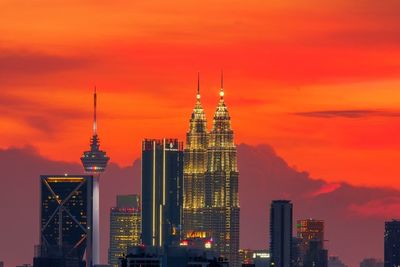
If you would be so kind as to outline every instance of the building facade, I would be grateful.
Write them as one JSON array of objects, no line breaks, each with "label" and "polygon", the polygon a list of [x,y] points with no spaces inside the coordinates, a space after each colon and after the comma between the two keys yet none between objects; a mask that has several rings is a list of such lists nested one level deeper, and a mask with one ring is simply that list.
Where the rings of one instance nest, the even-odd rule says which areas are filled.
[{"label": "building facade", "polygon": [[309,249],[310,247],[310,241],[314,240],[324,242],[324,220],[308,219],[297,220],[297,226],[296,224],[297,232],[297,237],[299,241],[299,252],[301,255],[305,255]]},{"label": "building facade", "polygon": [[[74,262],[79,266],[84,266],[85,262],[91,262],[92,250],[92,209],[93,177],[85,175],[84,176],[72,175],[42,175],[40,178],[41,197],[40,220],[40,245],[35,257],[39,259],[54,258],[59,258],[65,261]],[[83,258],[86,254],[86,259]]]},{"label": "building facade", "polygon": [[198,232],[206,230],[207,222],[205,216],[206,183],[205,176],[207,168],[207,160],[208,138],[207,122],[204,110],[201,104],[200,97],[200,86],[198,83],[198,89],[196,103],[191,116],[189,127],[189,129],[186,135],[186,146],[184,152],[184,187],[183,210],[183,226],[184,236],[186,236],[192,232]]},{"label": "building facade", "polygon": [[227,258],[231,266],[236,267],[240,266],[239,251],[239,224],[240,212],[238,192],[238,181],[239,175],[237,163],[236,147],[234,143],[234,135],[228,110],[224,100],[223,84],[221,79],[220,99],[214,115],[212,129],[208,134],[205,114],[201,104],[199,86],[197,96],[196,104],[191,117],[186,142],[185,157],[184,180],[184,229],[186,233],[192,231],[205,231],[211,234],[215,251],[223,258]]},{"label": "building facade", "polygon": [[142,241],[144,245],[163,247],[174,243],[178,244],[181,236],[182,211],[183,201],[183,143],[175,139],[165,139],[159,140],[151,139],[143,140],[142,149]]},{"label": "building facade", "polygon": [[220,99],[214,115],[212,128],[210,132],[207,153],[206,192],[206,215],[209,225],[209,229],[214,239],[214,245],[216,250],[222,257],[226,257],[232,267],[236,267],[240,266],[239,251],[239,230],[240,212],[238,190],[238,182],[239,174],[237,166],[237,154],[230,117],[224,98],[223,84],[221,84]]},{"label": "building facade", "polygon": [[400,220],[391,220],[393,221],[389,221],[385,222],[384,243],[384,267],[389,267],[400,266]]},{"label": "building facade", "polygon": [[292,212],[293,208],[292,203],[288,200],[275,200],[271,202],[270,215],[270,246],[271,262],[271,266],[278,267],[292,267]]},{"label": "building facade", "polygon": [[140,195],[122,195],[117,197],[117,206],[110,209],[110,233],[109,256],[109,264],[114,267],[118,267],[118,259],[126,255],[129,247],[140,245],[141,225]]}]

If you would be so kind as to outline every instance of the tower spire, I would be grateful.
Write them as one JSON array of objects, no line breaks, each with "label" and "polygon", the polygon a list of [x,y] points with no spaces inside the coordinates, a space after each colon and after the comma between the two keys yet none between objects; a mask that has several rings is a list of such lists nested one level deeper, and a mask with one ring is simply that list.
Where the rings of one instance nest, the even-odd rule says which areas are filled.
[{"label": "tower spire", "polygon": [[224,86],[223,81],[223,70],[221,70],[221,82],[220,95],[220,99],[222,100],[224,96],[224,91],[223,84]]},{"label": "tower spire", "polygon": [[94,90],[94,110],[93,127],[93,135],[97,135],[97,90],[95,85]]},{"label": "tower spire", "polygon": [[199,99],[200,99],[200,76],[198,71],[198,83],[197,90],[197,94],[196,98]]}]

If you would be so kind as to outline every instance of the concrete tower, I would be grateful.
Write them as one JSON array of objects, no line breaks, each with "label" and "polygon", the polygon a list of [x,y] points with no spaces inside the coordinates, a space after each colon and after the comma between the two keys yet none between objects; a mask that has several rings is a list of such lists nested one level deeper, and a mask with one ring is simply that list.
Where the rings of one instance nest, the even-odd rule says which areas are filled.
[{"label": "concrete tower", "polygon": [[82,158],[81,156],[81,161],[86,172],[93,175],[93,221],[92,225],[93,229],[93,238],[92,242],[93,262],[88,264],[88,266],[92,266],[100,263],[100,237],[99,220],[100,222],[99,213],[99,186],[100,174],[104,172],[106,168],[108,162],[110,158],[107,156],[105,151],[100,150],[100,144],[97,132],[97,96],[96,89],[95,87],[94,96],[94,107],[93,130],[93,135],[91,139],[90,146],[90,150],[84,152]]}]

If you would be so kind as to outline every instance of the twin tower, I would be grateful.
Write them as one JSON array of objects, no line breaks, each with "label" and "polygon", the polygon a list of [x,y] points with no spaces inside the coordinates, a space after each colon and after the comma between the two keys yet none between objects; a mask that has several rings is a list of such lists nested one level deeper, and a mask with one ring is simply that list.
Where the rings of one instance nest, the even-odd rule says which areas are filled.
[{"label": "twin tower", "polygon": [[212,129],[208,131],[205,113],[201,103],[200,88],[198,84],[197,100],[190,120],[190,124],[186,139],[186,147],[184,151],[184,185],[183,208],[183,229],[184,235],[189,235],[193,231],[204,231],[213,238],[213,246],[221,255],[229,259],[230,266],[239,266],[239,229],[240,213],[238,191],[238,180],[237,155],[233,132],[231,125],[230,116],[224,98],[223,79],[221,79],[220,99],[214,115]]},{"label": "twin tower", "polygon": [[199,84],[195,106],[191,116],[189,129],[186,138],[186,148],[183,150],[183,144],[175,139],[166,139],[160,140],[146,139],[142,146],[142,240],[145,245],[161,247],[167,247],[189,238],[206,237],[212,240],[213,249],[221,256],[227,258],[233,267],[239,266],[239,216],[238,179],[237,158],[230,118],[224,99],[223,83],[221,79],[221,88],[219,102],[215,112],[212,129],[208,131],[206,116],[201,103],[200,88]]}]

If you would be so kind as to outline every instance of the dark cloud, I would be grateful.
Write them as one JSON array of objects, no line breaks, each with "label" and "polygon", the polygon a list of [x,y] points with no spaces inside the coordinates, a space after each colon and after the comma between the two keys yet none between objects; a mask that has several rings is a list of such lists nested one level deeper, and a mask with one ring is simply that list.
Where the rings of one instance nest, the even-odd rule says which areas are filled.
[{"label": "dark cloud", "polygon": [[58,128],[60,123],[67,120],[71,120],[87,118],[84,111],[76,109],[62,107],[55,105],[50,106],[42,104],[39,99],[34,99],[12,95],[7,93],[0,93],[0,115],[20,122],[27,125],[32,128],[37,130],[48,137],[53,135]]},{"label": "dark cloud", "polygon": [[400,111],[396,111],[374,110],[365,110],[359,109],[361,110],[332,110],[318,111],[302,112],[294,113],[294,115],[305,116],[305,117],[328,118],[335,118],[339,117],[346,118],[352,118],[375,117],[400,117]]},{"label": "dark cloud", "polygon": [[[241,247],[268,248],[268,222],[269,206],[272,199],[288,198],[294,202],[294,219],[314,217],[325,220],[327,244],[331,254],[338,255],[351,267],[356,267],[361,259],[367,256],[382,257],[383,225],[384,220],[400,216],[400,192],[393,189],[358,187],[342,183],[331,184],[321,180],[311,178],[308,173],[298,171],[290,167],[269,145],[251,146],[242,144],[238,146],[238,162],[240,174],[241,234]],[[33,147],[0,149],[0,182],[0,213],[2,217],[0,229],[0,259],[4,260],[7,266],[14,266],[18,264],[32,262],[33,245],[38,243],[39,213],[38,209],[39,193],[39,174],[79,174],[83,171],[80,164],[53,161],[41,157]],[[115,203],[116,194],[140,193],[140,161],[136,159],[131,166],[123,167],[111,163],[101,179],[101,206],[102,260],[106,262],[108,244],[109,210]],[[25,242],[20,242],[22,237]]]},{"label": "dark cloud", "polygon": [[0,81],[9,78],[10,75],[39,75],[80,68],[87,66],[91,62],[89,58],[70,56],[71,57],[49,54],[35,51],[19,50],[21,51],[9,50],[0,50]]}]

